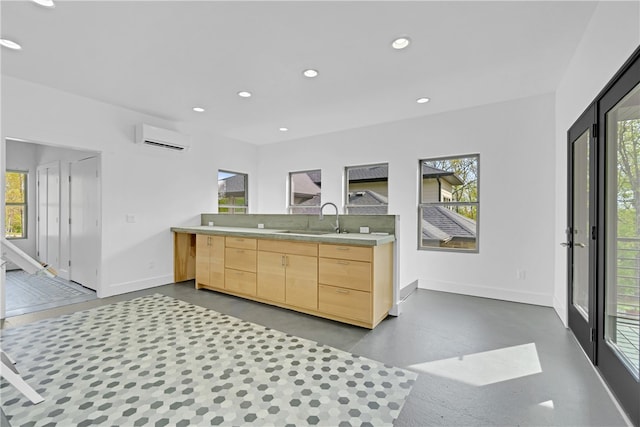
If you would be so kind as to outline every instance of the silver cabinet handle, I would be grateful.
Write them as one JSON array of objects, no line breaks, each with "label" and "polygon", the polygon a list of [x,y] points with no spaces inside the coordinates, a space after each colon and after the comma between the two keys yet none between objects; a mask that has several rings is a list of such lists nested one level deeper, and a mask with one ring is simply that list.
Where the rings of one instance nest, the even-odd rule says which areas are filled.
[{"label": "silver cabinet handle", "polygon": [[351,249],[347,247],[343,247],[339,246],[335,248],[338,250],[345,251],[347,251]]},{"label": "silver cabinet handle", "polygon": [[571,244],[567,242],[564,242],[560,243],[560,246],[566,247],[570,247],[571,245]]},{"label": "silver cabinet handle", "polygon": [[349,265],[349,262],[345,261],[337,261],[337,264],[344,265]]},{"label": "silver cabinet handle", "polygon": [[281,257],[281,266],[283,266],[284,268],[285,264],[285,257],[283,254]]},{"label": "silver cabinet handle", "polygon": [[336,292],[338,293],[345,294],[349,294],[349,291],[347,290],[341,289],[337,289]]},{"label": "silver cabinet handle", "polygon": [[585,248],[586,246],[585,244],[581,243],[574,243],[574,247],[576,247]]}]

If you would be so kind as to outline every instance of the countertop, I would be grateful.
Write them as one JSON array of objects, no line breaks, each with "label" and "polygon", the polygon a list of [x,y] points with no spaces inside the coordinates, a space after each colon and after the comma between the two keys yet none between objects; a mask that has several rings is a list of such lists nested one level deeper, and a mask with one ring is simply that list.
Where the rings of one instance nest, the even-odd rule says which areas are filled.
[{"label": "countertop", "polygon": [[274,240],[301,241],[361,246],[376,246],[381,245],[395,241],[395,237],[391,235],[349,233],[307,234],[303,230],[298,233],[288,232],[282,229],[267,229],[235,227],[209,226],[185,226],[183,227],[172,227],[170,231],[178,233],[218,235],[271,239]]}]

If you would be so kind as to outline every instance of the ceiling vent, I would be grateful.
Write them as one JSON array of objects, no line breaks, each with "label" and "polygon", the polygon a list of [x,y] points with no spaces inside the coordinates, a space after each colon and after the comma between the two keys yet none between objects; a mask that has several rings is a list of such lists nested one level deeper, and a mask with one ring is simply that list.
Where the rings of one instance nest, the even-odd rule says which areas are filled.
[{"label": "ceiling vent", "polygon": [[136,126],[135,142],[146,145],[178,151],[184,151],[190,149],[190,142],[188,136],[177,132],[152,126],[143,123]]}]

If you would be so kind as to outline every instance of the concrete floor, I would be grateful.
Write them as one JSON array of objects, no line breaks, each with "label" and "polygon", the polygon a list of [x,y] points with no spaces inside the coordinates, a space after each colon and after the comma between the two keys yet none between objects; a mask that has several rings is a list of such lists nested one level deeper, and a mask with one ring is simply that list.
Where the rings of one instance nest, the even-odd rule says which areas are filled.
[{"label": "concrete floor", "polygon": [[153,293],[160,293],[285,332],[390,364],[416,371],[420,374],[395,425],[402,426],[446,425],[453,426],[499,425],[598,426],[626,426],[625,420],[570,332],[564,328],[554,311],[550,308],[423,290],[417,290],[403,302],[401,316],[387,319],[372,331],[289,311],[204,290],[196,291],[191,281],[10,318],[2,323],[5,328]]}]

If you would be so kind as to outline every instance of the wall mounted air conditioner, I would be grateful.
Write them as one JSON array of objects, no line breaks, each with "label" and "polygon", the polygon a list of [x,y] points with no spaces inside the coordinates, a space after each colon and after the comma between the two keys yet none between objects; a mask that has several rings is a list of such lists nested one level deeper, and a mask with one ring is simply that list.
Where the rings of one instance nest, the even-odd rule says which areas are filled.
[{"label": "wall mounted air conditioner", "polygon": [[189,136],[173,131],[148,125],[143,123],[136,126],[135,135],[135,142],[146,145],[178,151],[184,151],[190,149],[190,141]]}]

